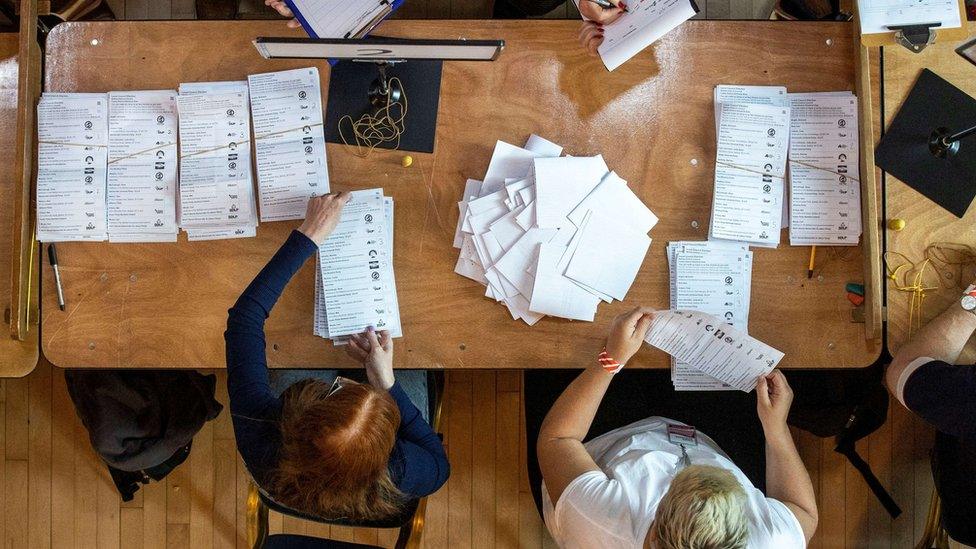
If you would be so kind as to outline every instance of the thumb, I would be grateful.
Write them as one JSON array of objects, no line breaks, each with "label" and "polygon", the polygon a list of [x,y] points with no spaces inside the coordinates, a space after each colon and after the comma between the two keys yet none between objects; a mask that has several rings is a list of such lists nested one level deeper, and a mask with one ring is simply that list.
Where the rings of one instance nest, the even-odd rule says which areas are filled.
[{"label": "thumb", "polygon": [[765,376],[760,376],[756,387],[757,401],[760,406],[766,408],[771,407],[771,402],[769,392],[768,383]]},{"label": "thumb", "polygon": [[653,321],[653,315],[645,313],[639,320],[636,327],[635,334],[643,338],[645,337],[650,328]]}]

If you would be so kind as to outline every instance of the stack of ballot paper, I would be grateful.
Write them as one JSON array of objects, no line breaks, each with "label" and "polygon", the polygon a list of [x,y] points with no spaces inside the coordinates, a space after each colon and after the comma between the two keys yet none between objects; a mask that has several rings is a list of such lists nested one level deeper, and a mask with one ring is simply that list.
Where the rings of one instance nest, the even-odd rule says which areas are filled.
[{"label": "stack of ballot paper", "polygon": [[739,241],[765,247],[778,247],[783,220],[785,177],[790,133],[790,109],[784,88],[774,88],[718,86],[715,91],[716,130],[718,139],[712,213],[709,234],[710,239]]},{"label": "stack of ballot paper", "polygon": [[[670,277],[670,305],[672,309],[693,310],[712,315],[747,333],[751,294],[751,284],[753,255],[746,244],[715,241],[695,241],[691,242],[670,242],[667,249]],[[696,391],[705,390],[730,390],[734,388],[722,381],[714,378],[687,363],[672,357],[672,381],[676,390]]]},{"label": "stack of ballot paper", "polygon": [[313,333],[320,337],[330,339],[337,345],[346,343],[350,335],[364,332],[369,325],[379,331],[388,330],[392,337],[402,337],[399,309],[393,265],[393,199],[384,196],[382,188],[352,192],[350,200],[343,209],[339,224],[319,250],[317,260]]},{"label": "stack of ballot paper", "polygon": [[857,245],[861,231],[861,209],[859,175],[859,135],[857,98],[850,92],[826,92],[822,93],[789,93],[791,113],[789,164],[790,210],[790,245]]},{"label": "stack of ballot paper", "polygon": [[187,231],[190,240],[206,240],[255,236],[258,219],[253,187],[250,146],[249,94],[247,82],[184,83],[180,85],[178,101],[179,112],[180,154],[179,211],[180,226]]},{"label": "stack of ballot paper", "polygon": [[[624,13],[614,22],[603,27],[605,35],[598,51],[607,69],[611,71],[618,67],[673,29],[696,14],[700,10],[694,0],[629,0],[627,4],[628,11]],[[585,2],[590,0],[576,0]]]},{"label": "stack of ballot paper", "polygon": [[177,167],[177,92],[172,90],[158,91],[109,92],[107,195],[107,219],[109,240],[113,242],[176,242],[178,230],[176,215]]},{"label": "stack of ballot paper", "polygon": [[483,180],[468,180],[459,206],[459,219],[453,245],[461,251],[454,271],[487,287],[485,295],[507,306],[512,317],[533,325],[546,315],[592,322],[600,301],[623,300],[640,269],[651,241],[647,233],[659,220],[616,173],[611,172],[601,156],[587,157],[560,156],[563,148],[533,134],[523,149],[498,140]]},{"label": "stack of ballot paper", "polygon": [[784,354],[714,316],[697,311],[681,310],[657,311],[645,339],[647,343],[668,353],[677,360],[735,389],[748,392],[755,388],[760,376],[767,376],[782,359]]},{"label": "stack of ballot paper", "polygon": [[36,198],[37,216],[37,239],[44,242],[91,240],[104,240],[108,238],[105,195],[108,139],[108,95],[101,93],[44,93],[37,106],[38,144],[38,168]]},{"label": "stack of ballot paper", "polygon": [[788,93],[786,87],[719,85],[714,90],[716,125],[718,144],[710,239],[738,241],[766,247],[775,247],[779,244],[781,228],[790,227],[790,245],[857,245],[861,230],[859,182],[856,175],[859,167],[857,100],[850,91],[811,93]]},{"label": "stack of ballot paper", "polygon": [[280,72],[252,75],[248,77],[255,139],[255,147],[259,192],[261,221],[274,221],[300,219],[304,218],[309,198],[330,193],[323,124],[320,81],[318,69],[313,67]]}]

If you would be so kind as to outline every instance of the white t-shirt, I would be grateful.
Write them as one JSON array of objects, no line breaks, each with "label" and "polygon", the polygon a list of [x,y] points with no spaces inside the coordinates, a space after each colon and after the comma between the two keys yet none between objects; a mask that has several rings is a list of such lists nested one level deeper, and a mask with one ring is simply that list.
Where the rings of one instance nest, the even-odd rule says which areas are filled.
[{"label": "white t-shirt", "polygon": [[[564,549],[577,548],[642,548],[659,504],[681,467],[681,448],[668,440],[667,425],[681,423],[658,417],[652,417],[607,433],[586,443],[585,447],[602,471],[586,472],[569,483],[553,508],[544,484],[542,489],[544,520],[555,541]],[[804,535],[796,516],[781,502],[764,496],[710,438],[699,432],[697,446],[685,448],[693,465],[712,465],[731,471],[742,485],[747,495],[746,514],[750,528],[749,547],[774,549],[803,548],[806,544]]]}]

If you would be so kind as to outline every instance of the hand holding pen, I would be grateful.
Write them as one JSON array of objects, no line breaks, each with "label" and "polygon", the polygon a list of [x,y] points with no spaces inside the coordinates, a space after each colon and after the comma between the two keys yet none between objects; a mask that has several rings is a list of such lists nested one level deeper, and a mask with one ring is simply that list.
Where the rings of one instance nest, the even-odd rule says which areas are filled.
[{"label": "hand holding pen", "polygon": [[584,21],[578,37],[582,45],[592,56],[597,56],[599,46],[603,43],[604,35],[603,27],[617,20],[628,8],[622,0],[581,0],[578,6]]}]

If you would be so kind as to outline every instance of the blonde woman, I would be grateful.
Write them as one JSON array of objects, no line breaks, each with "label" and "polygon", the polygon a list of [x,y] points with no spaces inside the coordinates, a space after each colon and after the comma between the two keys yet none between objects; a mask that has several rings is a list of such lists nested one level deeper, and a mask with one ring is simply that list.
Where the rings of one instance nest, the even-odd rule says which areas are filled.
[{"label": "blonde woman", "polygon": [[614,320],[604,352],[572,382],[557,400],[543,422],[536,447],[543,480],[543,515],[554,540],[563,548],[646,548],[665,549],[760,548],[781,549],[806,546],[819,521],[811,479],[799,456],[786,423],[793,396],[784,376],[778,371],[758,381],[756,406],[766,439],[766,495],[759,491],[709,436],[689,430],[684,424],[655,416],[609,432],[582,444],[614,374],[638,351],[651,322],[653,310],[639,308]]}]

